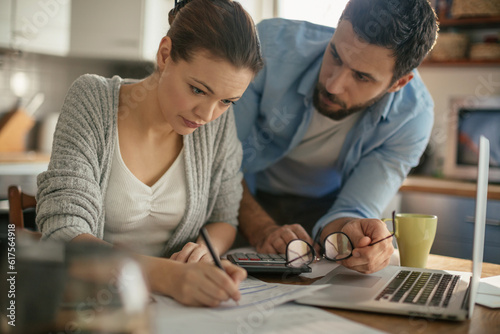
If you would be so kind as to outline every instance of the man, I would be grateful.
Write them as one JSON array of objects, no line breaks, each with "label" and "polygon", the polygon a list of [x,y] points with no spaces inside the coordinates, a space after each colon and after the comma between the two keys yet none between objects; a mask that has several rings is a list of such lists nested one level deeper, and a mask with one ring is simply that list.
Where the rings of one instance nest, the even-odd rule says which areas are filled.
[{"label": "man", "polygon": [[437,33],[436,15],[427,0],[350,0],[335,29],[304,22],[274,19],[261,22],[258,26],[266,67],[258,75],[235,107],[236,121],[244,152],[243,162],[246,184],[239,214],[240,231],[260,253],[284,253],[288,241],[299,238],[313,243],[310,233],[319,245],[329,233],[341,231],[348,235],[355,247],[351,257],[340,262],[346,267],[365,273],[375,272],[386,266],[394,250],[390,238],[372,246],[367,246],[390,235],[384,223],[378,218],[398,189],[411,168],[416,165],[428,142],[433,122],[433,101],[415,69],[434,45]]}]

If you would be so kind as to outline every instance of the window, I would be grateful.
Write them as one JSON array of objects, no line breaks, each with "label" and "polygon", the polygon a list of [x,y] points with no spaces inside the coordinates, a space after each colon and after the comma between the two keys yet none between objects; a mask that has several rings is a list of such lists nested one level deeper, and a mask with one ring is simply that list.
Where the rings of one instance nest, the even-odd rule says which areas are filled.
[{"label": "window", "polygon": [[336,27],[343,10],[348,1],[349,0],[306,0],[308,1],[300,0],[278,0],[277,12],[277,16],[283,18],[308,21],[319,24],[334,27]]},{"label": "window", "polygon": [[264,19],[271,18],[275,15],[274,10],[275,12],[275,0],[237,0],[247,12],[251,15],[253,19],[256,24],[260,22],[260,21]]}]

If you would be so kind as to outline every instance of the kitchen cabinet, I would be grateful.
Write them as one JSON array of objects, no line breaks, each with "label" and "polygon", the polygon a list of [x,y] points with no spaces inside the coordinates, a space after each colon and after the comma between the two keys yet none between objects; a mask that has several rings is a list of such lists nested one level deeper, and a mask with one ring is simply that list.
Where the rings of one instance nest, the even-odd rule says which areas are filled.
[{"label": "kitchen cabinet", "polygon": [[0,47],[5,48],[10,47],[11,37],[11,14],[12,0],[2,0],[0,3]]},{"label": "kitchen cabinet", "polygon": [[[436,254],[462,258],[471,259],[473,238],[475,207],[475,183],[426,178],[413,177],[406,180],[400,190],[401,199],[400,206],[401,212],[410,213],[432,214],[438,216],[437,230],[431,253]],[[500,264],[500,186],[490,184],[489,188],[486,219],[484,261]]]},{"label": "kitchen cabinet", "polygon": [[154,60],[159,43],[168,30],[168,12],[173,6],[174,1],[170,0],[72,0],[70,46],[69,56],[111,59],[134,60]]},{"label": "kitchen cabinet", "polygon": [[30,0],[10,0],[11,11],[11,25],[13,28],[11,35],[11,46],[16,49],[29,52],[57,55],[66,55],[69,49],[69,40],[70,18],[71,1],[67,0],[52,0],[48,1]]}]

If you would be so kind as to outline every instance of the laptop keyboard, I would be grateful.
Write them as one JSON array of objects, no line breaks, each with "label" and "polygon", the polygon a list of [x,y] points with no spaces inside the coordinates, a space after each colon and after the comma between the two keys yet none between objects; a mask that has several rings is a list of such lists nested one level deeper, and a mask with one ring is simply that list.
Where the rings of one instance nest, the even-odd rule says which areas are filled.
[{"label": "laptop keyboard", "polygon": [[374,300],[384,300],[396,303],[408,303],[438,307],[438,306],[447,307],[451,298],[454,289],[460,278],[458,275],[431,273],[416,271],[402,270],[396,276],[387,286]]}]

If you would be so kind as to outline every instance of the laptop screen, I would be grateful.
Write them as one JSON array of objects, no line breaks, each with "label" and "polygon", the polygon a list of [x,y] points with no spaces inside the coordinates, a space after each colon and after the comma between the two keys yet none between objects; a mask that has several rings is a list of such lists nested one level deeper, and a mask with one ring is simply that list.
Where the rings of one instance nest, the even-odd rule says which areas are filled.
[{"label": "laptop screen", "polygon": [[472,315],[482,269],[484,243],[487,199],[489,163],[489,152],[490,148],[488,139],[483,136],[480,137],[478,171],[477,182],[476,201],[475,218],[474,237],[472,278],[469,300],[469,317]]}]

